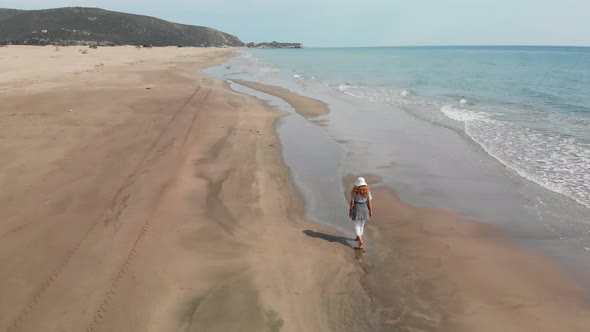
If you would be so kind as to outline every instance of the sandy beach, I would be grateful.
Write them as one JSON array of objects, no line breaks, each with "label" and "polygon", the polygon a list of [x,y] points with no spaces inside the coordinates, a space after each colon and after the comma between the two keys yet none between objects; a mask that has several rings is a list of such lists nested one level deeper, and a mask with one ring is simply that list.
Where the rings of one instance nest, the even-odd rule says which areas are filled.
[{"label": "sandy beach", "polygon": [[230,91],[224,82],[202,77],[196,70],[225,61],[234,50],[174,48],[142,50],[129,47],[92,49],[85,56],[75,48],[8,47],[0,49],[1,78],[0,207],[3,217],[0,230],[0,331],[266,331],[363,330],[368,321],[362,313],[368,310],[368,297],[356,298],[347,294],[364,294],[357,278],[351,276],[360,270],[348,251],[304,235],[303,229],[322,230],[304,221],[304,206],[291,184],[288,169],[284,166],[272,124],[281,115],[253,98]]},{"label": "sandy beach", "polygon": [[[371,301],[371,310],[374,315],[371,329],[381,331],[498,331],[586,331],[590,325],[590,308],[585,289],[576,283],[558,264],[514,244],[499,229],[441,209],[416,208],[401,201],[393,188],[384,186],[378,176],[366,174],[369,183],[377,186],[373,189],[375,216],[368,224],[369,244],[366,254],[356,253],[357,264],[364,270],[359,279]],[[323,104],[319,101],[301,96],[284,98],[290,92],[283,88],[239,80],[234,80],[242,85],[283,99],[301,115],[308,118],[310,114],[323,115]],[[343,189],[351,188],[356,176],[351,175],[343,179]],[[307,98],[308,102],[302,102],[299,98]],[[350,198],[346,191],[343,196]],[[353,242],[340,241],[345,244]]]},{"label": "sandy beach", "polygon": [[[138,49],[131,47],[99,48],[82,55],[78,47],[10,47],[0,48],[0,211],[0,331],[21,331],[587,331],[590,324],[590,308],[582,290],[557,264],[516,246],[494,228],[443,210],[416,208],[401,202],[393,188],[374,187],[375,215],[368,228],[367,253],[356,252],[347,234],[307,221],[304,202],[283,159],[275,124],[284,115],[253,97],[231,90],[227,82],[202,75],[198,70],[226,62],[235,52],[231,49],[166,48]],[[325,103],[291,93],[288,89],[243,82],[248,87],[282,98],[308,119],[329,112]],[[349,188],[353,177],[343,179],[343,188]],[[380,178],[368,175],[369,183],[379,183]]]}]

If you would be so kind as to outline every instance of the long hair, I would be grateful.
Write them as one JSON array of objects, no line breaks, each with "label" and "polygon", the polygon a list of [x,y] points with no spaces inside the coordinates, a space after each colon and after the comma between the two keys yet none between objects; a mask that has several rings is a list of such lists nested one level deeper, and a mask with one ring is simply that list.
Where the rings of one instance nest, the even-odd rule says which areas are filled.
[{"label": "long hair", "polygon": [[362,186],[354,186],[351,192],[351,195],[355,196],[353,195],[364,197],[368,197],[369,195],[369,187],[366,185]]}]

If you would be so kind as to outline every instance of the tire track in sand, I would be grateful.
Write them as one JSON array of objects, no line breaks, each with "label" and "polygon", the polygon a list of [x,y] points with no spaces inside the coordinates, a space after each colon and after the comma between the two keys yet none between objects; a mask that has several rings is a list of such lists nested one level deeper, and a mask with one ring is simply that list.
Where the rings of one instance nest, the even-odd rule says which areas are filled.
[{"label": "tire track in sand", "polygon": [[[28,315],[48,289],[63,272],[65,268],[79,252],[89,238],[101,223],[108,223],[114,217],[111,212],[115,211],[120,202],[120,198],[123,191],[133,185],[146,166],[146,162],[174,121],[179,116],[189,103],[201,89],[200,85],[195,90],[179,109],[175,112],[141,159],[133,170],[127,177],[124,183],[115,193],[84,233],[78,240],[72,248],[66,251],[66,254],[60,264],[55,267],[47,278],[42,282],[40,287],[35,291],[25,305],[10,323],[7,332],[15,330]],[[143,229],[139,234],[144,234]],[[192,120],[196,119],[196,115]]]},{"label": "tire track in sand", "polygon": [[[103,300],[96,310],[91,321],[86,330],[88,332],[95,332],[100,322],[104,317],[113,298],[120,284],[124,279],[134,257],[137,253],[140,245],[143,241],[150,228],[153,219],[152,218],[159,206],[154,205],[151,210],[147,219],[146,219],[131,248],[127,255],[120,265],[115,276],[112,280],[111,284],[108,290],[103,296]],[[193,116],[189,127],[184,135],[181,147],[184,146],[193,127],[199,112],[199,108],[197,108]],[[172,181],[171,178],[159,191],[156,196],[158,201],[161,196],[165,193]],[[209,96],[210,90],[208,90],[204,97],[199,103],[200,104],[204,103]]]}]

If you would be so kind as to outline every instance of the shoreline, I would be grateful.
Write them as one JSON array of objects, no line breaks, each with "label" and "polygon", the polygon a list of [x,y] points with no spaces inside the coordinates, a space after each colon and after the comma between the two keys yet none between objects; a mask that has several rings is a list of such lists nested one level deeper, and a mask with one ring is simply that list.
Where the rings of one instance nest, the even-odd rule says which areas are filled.
[{"label": "shoreline", "polygon": [[[15,71],[3,78],[1,117],[12,121],[4,124],[0,148],[2,157],[0,207],[6,221],[0,226],[0,291],[4,295],[0,301],[0,329],[11,331],[49,330],[134,331],[232,331],[372,330],[368,299],[355,277],[359,269],[346,249],[312,237],[326,231],[302,218],[303,204],[291,182],[289,170],[284,164],[274,126],[281,115],[255,98],[231,90],[225,82],[198,74],[196,70],[226,61],[232,50],[168,49],[142,51],[126,48],[103,49],[80,56],[76,49],[62,48],[57,59],[49,48],[33,54],[26,49],[9,47],[0,50],[0,58],[10,52],[20,58],[2,64]],[[45,64],[38,78],[29,81],[28,63]]]},{"label": "shoreline", "polygon": [[305,118],[327,115],[330,111],[328,105],[321,101],[311,98],[301,96],[286,89],[281,87],[268,85],[250,81],[235,79],[233,81],[239,84],[264,93],[272,95],[285,101],[298,113]]},{"label": "shoreline", "polygon": [[[529,330],[552,331],[569,326],[569,330],[580,331],[590,323],[589,319],[578,319],[590,312],[590,307],[584,296],[584,291],[558,264],[516,245],[495,227],[466,219],[449,211],[413,207],[401,202],[391,187],[378,185],[374,191],[376,202],[382,200],[383,204],[375,204],[378,212],[368,226],[370,237],[367,242],[369,262],[359,261],[369,273],[362,277],[377,311],[385,309],[378,320],[381,327],[394,326],[405,328],[481,331],[503,329],[509,331]],[[248,87],[280,98],[285,92],[273,94],[273,88],[256,89],[264,84],[257,83]],[[343,177],[345,192],[352,180],[348,177]],[[400,226],[412,234],[398,234]],[[379,178],[370,174],[366,176],[380,183]],[[314,111],[296,110],[300,114],[308,114]],[[487,253],[478,258],[472,252]],[[560,300],[546,303],[548,298]],[[481,257],[493,258],[493,263]],[[530,320],[531,316],[539,317],[534,321]],[[438,220],[429,224],[428,219]],[[432,240],[440,244],[432,245]],[[400,219],[399,214],[406,215]]]},{"label": "shoreline", "polygon": [[[370,331],[395,328],[403,329],[463,331],[581,330],[589,324],[588,306],[575,283],[555,264],[513,245],[491,226],[479,224],[447,211],[412,207],[402,202],[391,188],[373,185],[377,213],[369,226],[368,254],[360,255],[349,246],[351,239],[325,225],[310,223],[280,140],[277,125],[286,116],[257,98],[232,90],[227,83],[195,71],[227,61],[232,50],[175,49],[143,50],[116,48],[80,56],[74,48],[35,54],[11,47],[0,49],[21,52],[13,62],[3,64],[14,71],[0,80],[0,94],[7,103],[0,105],[0,116],[6,120],[1,145],[0,209],[7,220],[0,227],[0,291],[4,296],[0,301],[0,327],[10,331],[45,330],[140,331],[243,331]],[[291,92],[270,87],[270,91],[295,98],[299,107],[322,107]],[[350,179],[345,177],[334,199],[344,204],[342,189],[350,188]],[[46,62],[37,78],[25,63]],[[299,110],[300,114],[320,114],[323,110]],[[380,180],[368,175],[372,185]]]},{"label": "shoreline", "polygon": [[[382,177],[386,184],[395,188],[403,200],[417,206],[449,209],[467,217],[500,227],[517,244],[559,262],[590,293],[590,264],[587,210],[567,197],[547,189],[518,175],[484,150],[461,127],[463,123],[450,124],[444,121],[452,121],[441,110],[426,106],[421,107],[409,97],[408,105],[404,106],[405,96],[399,101],[380,100],[378,93],[375,101],[366,98],[373,90],[367,91],[339,86],[327,78],[339,76],[326,72],[323,78],[315,79],[312,72],[302,73],[294,70],[300,61],[276,58],[253,52],[240,52],[223,67],[212,68],[208,73],[227,80],[244,79],[285,88],[301,95],[328,103],[333,111],[327,115],[308,119],[327,137],[342,151],[343,158],[330,154],[340,174],[374,173]],[[313,199],[312,214],[322,219],[336,219],[321,212],[337,209],[337,204]],[[313,185],[314,180],[307,176],[305,186],[323,194],[319,197],[334,197],[334,190],[323,190]],[[333,183],[333,173],[320,170],[322,182],[328,176]],[[330,145],[322,143],[329,150],[334,150]],[[422,113],[432,114],[430,118]]]}]

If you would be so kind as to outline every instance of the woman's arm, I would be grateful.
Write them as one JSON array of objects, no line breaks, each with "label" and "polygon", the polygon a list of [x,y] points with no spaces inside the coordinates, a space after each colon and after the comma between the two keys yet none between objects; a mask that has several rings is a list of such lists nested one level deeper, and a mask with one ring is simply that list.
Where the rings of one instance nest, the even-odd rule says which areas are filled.
[{"label": "woman's arm", "polygon": [[354,204],[354,197],[352,197],[350,201],[349,217],[352,217],[352,215]]},{"label": "woman's arm", "polygon": [[371,218],[373,213],[372,201],[373,200],[369,200],[368,199],[367,204],[369,211],[369,215]]}]

